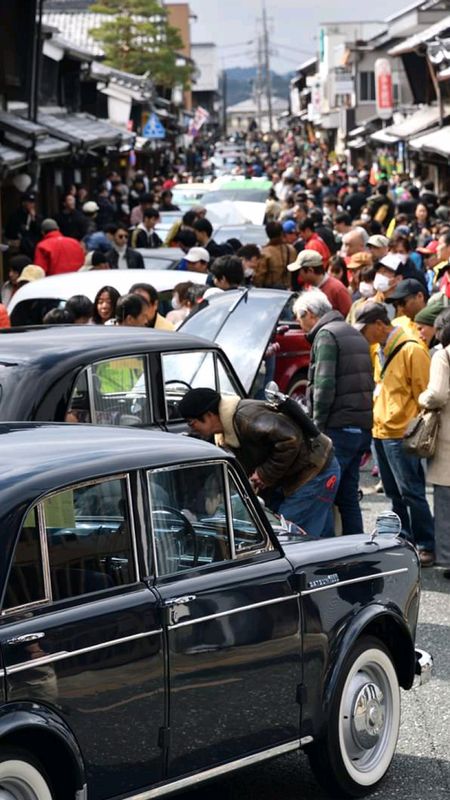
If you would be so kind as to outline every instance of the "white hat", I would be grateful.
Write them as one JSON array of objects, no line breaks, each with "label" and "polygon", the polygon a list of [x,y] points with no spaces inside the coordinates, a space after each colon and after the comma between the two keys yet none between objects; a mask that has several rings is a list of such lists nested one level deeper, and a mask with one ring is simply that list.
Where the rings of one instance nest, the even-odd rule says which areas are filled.
[{"label": "white hat", "polygon": [[367,242],[367,246],[371,246],[379,248],[380,247],[388,247],[390,242],[389,238],[381,234],[377,234],[370,236]]},{"label": "white hat", "polygon": [[87,214],[92,214],[97,212],[101,209],[95,201],[88,201],[84,203],[82,207],[82,211]]},{"label": "white hat", "polygon": [[384,256],[381,260],[377,262],[376,266],[382,266],[396,273],[402,262],[401,258],[397,254],[393,253],[389,253]]},{"label": "white hat", "polygon": [[210,258],[210,254],[205,248],[201,247],[192,247],[188,252],[184,258],[189,262],[194,263],[199,261],[203,261],[209,264]]}]

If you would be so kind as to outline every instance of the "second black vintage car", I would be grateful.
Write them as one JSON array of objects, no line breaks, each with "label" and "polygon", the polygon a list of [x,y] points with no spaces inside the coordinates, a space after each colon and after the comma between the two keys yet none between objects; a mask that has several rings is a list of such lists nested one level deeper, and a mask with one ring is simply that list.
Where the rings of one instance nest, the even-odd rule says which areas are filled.
[{"label": "second black vintage car", "polygon": [[10,800],[151,800],[281,754],[306,748],[315,771],[334,799],[342,794],[359,797],[374,788],[387,772],[395,751],[400,721],[400,687],[410,689],[416,672],[427,677],[431,661],[414,650],[419,600],[419,565],[415,549],[397,535],[352,536],[318,542],[295,530],[277,534],[234,458],[206,443],[160,432],[81,425],[11,423],[0,427],[0,797]]},{"label": "second black vintage car", "polygon": [[128,327],[70,325],[60,326],[17,328],[3,331],[0,336],[0,421],[23,420],[90,422],[106,425],[156,427],[166,430],[177,430],[186,427],[178,415],[177,404],[189,387],[208,386],[221,392],[245,396],[245,391],[227,357],[218,345],[193,336],[180,333]]}]

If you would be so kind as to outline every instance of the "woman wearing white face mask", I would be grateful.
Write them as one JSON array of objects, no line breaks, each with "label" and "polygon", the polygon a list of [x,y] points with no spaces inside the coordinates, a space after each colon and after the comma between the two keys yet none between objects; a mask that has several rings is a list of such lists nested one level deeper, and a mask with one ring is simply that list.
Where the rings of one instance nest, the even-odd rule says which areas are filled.
[{"label": "woman wearing white face mask", "polygon": [[346,319],[348,323],[353,325],[355,321],[357,312],[367,301],[372,299],[375,295],[376,291],[373,285],[376,273],[372,263],[361,268],[359,276],[358,298],[354,302]]},{"label": "woman wearing white face mask", "polygon": [[176,327],[188,316],[192,308],[192,304],[189,299],[188,294],[190,288],[194,285],[192,281],[186,281],[178,284],[174,287],[171,304],[172,304],[172,310],[167,313],[166,318],[169,321]]}]

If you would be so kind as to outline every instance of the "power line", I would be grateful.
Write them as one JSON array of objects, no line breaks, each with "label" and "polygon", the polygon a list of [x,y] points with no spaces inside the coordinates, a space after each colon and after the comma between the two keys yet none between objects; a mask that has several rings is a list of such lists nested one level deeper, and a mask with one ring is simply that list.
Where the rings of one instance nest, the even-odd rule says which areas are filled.
[{"label": "power line", "polygon": [[273,43],[277,48],[290,50],[290,51],[305,55],[307,55],[312,57],[316,55],[316,53],[311,53],[310,51],[306,51],[299,48],[294,48],[278,42],[273,42]]}]

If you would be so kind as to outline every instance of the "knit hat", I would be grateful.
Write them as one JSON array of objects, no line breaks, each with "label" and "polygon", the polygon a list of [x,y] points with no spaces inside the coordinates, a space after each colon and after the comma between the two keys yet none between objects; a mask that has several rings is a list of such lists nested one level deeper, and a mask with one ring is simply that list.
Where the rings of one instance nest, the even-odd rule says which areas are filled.
[{"label": "knit hat", "polygon": [[204,387],[189,390],[178,404],[178,410],[182,418],[187,419],[197,419],[209,411],[220,402],[220,394],[212,389]]},{"label": "knit hat", "polygon": [[444,304],[444,296],[442,295],[437,299],[433,299],[421,310],[417,314],[413,320],[418,324],[433,326],[436,319],[446,306]]}]

